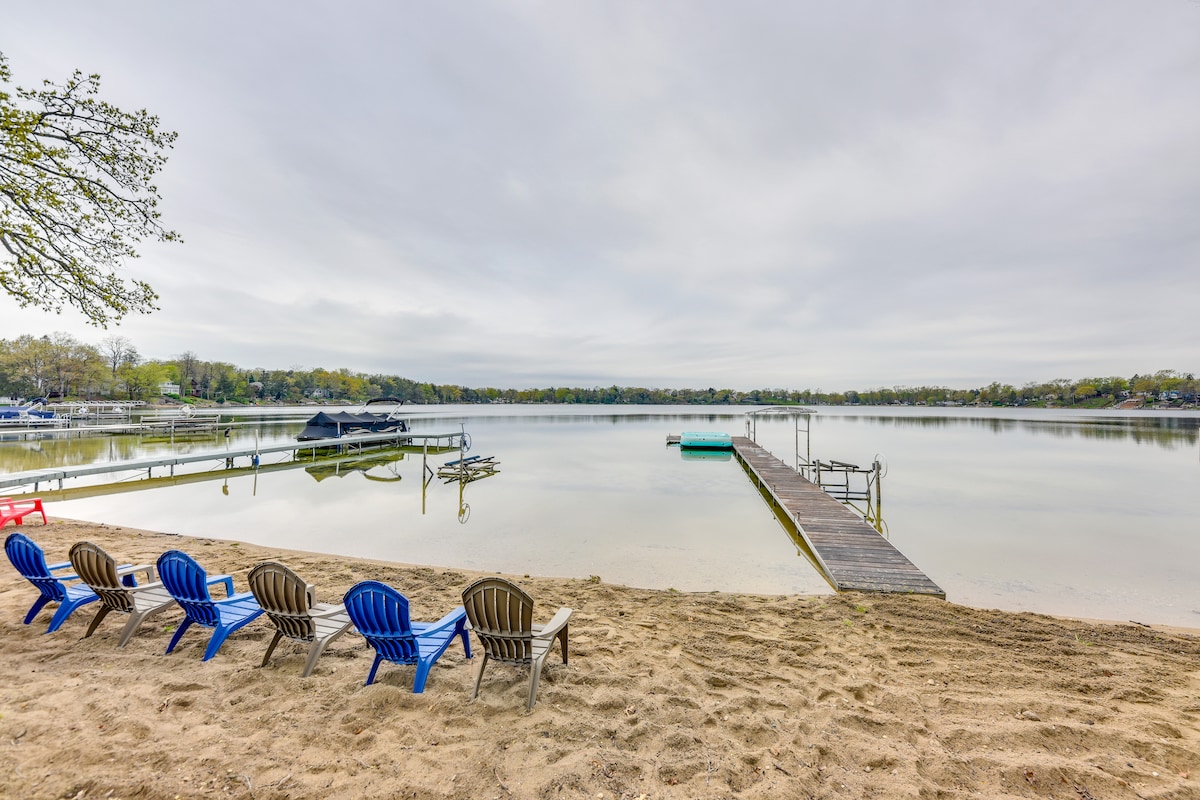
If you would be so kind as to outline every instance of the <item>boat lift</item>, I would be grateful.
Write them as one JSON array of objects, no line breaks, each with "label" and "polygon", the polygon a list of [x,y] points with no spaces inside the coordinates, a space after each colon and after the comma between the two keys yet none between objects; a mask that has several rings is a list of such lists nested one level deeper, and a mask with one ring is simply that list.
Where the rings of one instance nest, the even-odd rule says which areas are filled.
[{"label": "boat lift", "polygon": [[[887,527],[882,518],[881,505],[881,480],[886,471],[878,453],[868,469],[843,461],[813,459],[811,451],[811,417],[818,412],[814,409],[800,406],[773,406],[746,413],[746,437],[757,443],[757,422],[759,418],[791,417],[794,424],[794,460],[796,472],[859,514],[873,527],[883,535],[887,536]],[[801,450],[801,433],[804,433],[804,446]],[[799,427],[803,418],[804,428]],[[862,483],[858,483],[860,475]]]},{"label": "boat lift", "polygon": [[467,484],[498,474],[499,463],[494,456],[466,456],[472,445],[471,437],[465,430],[465,426],[461,426],[462,430],[458,438],[459,458],[444,463],[436,472],[423,459],[422,514],[425,514],[425,500],[428,487],[435,475],[446,485],[457,482],[459,486],[459,504],[458,519],[461,524],[466,524],[470,516],[470,506],[465,499],[465,488]]}]

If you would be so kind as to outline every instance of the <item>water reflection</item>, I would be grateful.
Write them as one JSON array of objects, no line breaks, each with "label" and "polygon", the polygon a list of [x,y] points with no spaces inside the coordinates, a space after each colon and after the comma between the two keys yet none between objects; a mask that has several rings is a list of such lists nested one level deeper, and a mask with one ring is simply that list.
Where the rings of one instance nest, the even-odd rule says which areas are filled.
[{"label": "water reflection", "polygon": [[542,425],[576,425],[582,423],[601,423],[618,424],[660,422],[669,423],[677,427],[682,422],[707,422],[711,423],[737,421],[740,427],[745,412],[735,410],[718,413],[711,412],[700,414],[687,412],[677,413],[662,412],[658,413],[591,413],[547,414],[535,413],[525,416],[496,415],[464,416],[456,419],[471,419],[474,425],[520,425],[531,423]]},{"label": "water reflection", "polygon": [[969,416],[891,416],[862,414],[858,415],[835,416],[839,424],[853,425],[860,421],[886,427],[936,429],[940,428],[971,427],[998,434],[1020,431],[1036,435],[1050,435],[1062,438],[1076,437],[1115,440],[1129,439],[1139,444],[1151,444],[1167,449],[1176,449],[1195,446],[1200,439],[1200,418],[1192,416],[1164,417],[1118,417],[1106,418],[1088,417],[1043,420]]},{"label": "water reflection", "polygon": [[466,456],[465,450],[460,450],[457,458],[446,462],[435,472],[427,469],[423,489],[423,508],[428,487],[435,476],[442,480],[444,484],[457,484],[459,493],[459,503],[458,520],[460,524],[466,524],[470,517],[471,509],[465,498],[465,492],[467,485],[478,481],[498,476],[500,463],[494,456]]},{"label": "water reflection", "polygon": [[264,423],[259,425],[231,428],[231,437],[225,437],[214,431],[200,436],[177,436],[174,440],[169,436],[128,434],[98,434],[75,430],[68,436],[27,440],[0,441],[0,473],[4,474],[41,469],[130,460],[160,456],[212,452],[260,443],[292,442],[299,427],[295,424]]},{"label": "water reflection", "polygon": [[389,452],[375,455],[353,457],[345,460],[339,459],[329,463],[314,464],[305,467],[305,471],[318,482],[331,477],[343,477],[358,474],[368,480],[389,483],[401,480],[397,465],[406,455],[402,452]]},{"label": "water reflection", "polygon": [[732,452],[728,450],[710,450],[680,449],[680,456],[682,461],[729,461],[732,457]]},{"label": "water reflection", "polygon": [[[417,409],[414,431],[439,431],[464,421],[478,448],[502,456],[504,480],[428,480],[454,453],[427,459],[414,452],[364,470],[337,468],[344,480],[318,480],[299,465],[176,477],[130,501],[123,486],[89,494],[65,492],[49,513],[131,527],[236,539],[272,546],[488,571],[602,578],[635,586],[784,594],[829,591],[734,460],[686,460],[663,445],[666,434],[696,428],[742,433],[746,410],[540,408],[496,406]],[[957,602],[980,606],[1200,626],[1200,537],[1194,537],[1194,500],[1200,487],[1200,414],[1122,415],[1013,410],[822,409],[813,418],[813,457],[866,465],[886,454],[890,540]],[[131,437],[0,443],[0,470],[9,471],[144,457],[172,449]],[[232,443],[176,444],[174,451],[244,447],[250,442],[292,441],[300,425],[263,424],[233,427]],[[790,465],[797,442],[791,422],[758,421],[759,442]],[[384,481],[353,478],[368,474],[390,478]]]}]

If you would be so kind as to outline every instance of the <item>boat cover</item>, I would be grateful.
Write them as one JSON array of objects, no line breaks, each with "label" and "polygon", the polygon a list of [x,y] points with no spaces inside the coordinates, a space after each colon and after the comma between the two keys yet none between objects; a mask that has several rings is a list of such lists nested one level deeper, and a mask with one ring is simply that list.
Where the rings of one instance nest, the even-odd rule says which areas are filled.
[{"label": "boat cover", "polygon": [[307,421],[305,428],[297,439],[301,441],[326,438],[335,438],[342,435],[377,432],[408,431],[407,426],[403,420],[389,419],[387,415],[345,412],[320,412]]},{"label": "boat cover", "polygon": [[56,418],[55,412],[40,407],[46,403],[46,398],[36,398],[23,405],[8,405],[0,406],[0,419],[15,419],[27,417],[46,419]]}]

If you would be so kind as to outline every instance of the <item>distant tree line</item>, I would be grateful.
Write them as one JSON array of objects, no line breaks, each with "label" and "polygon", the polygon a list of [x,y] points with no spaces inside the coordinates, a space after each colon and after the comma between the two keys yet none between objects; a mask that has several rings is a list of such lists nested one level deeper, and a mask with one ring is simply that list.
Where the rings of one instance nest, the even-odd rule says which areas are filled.
[{"label": "distant tree line", "polygon": [[1165,370],[1128,377],[1092,377],[1027,383],[1019,387],[995,382],[979,388],[955,389],[942,386],[912,386],[835,391],[766,388],[743,392],[730,389],[674,389],[627,387],[499,389],[432,384],[391,375],[361,373],[345,369],[247,369],[225,362],[204,360],[191,350],[167,360],[143,358],[130,339],[110,334],[98,344],[87,344],[61,332],[39,337],[24,335],[0,342],[0,395],[57,400],[151,400],[160,396],[164,385],[179,388],[173,395],[183,402],[288,403],[313,402],[358,403],[381,395],[421,404],[468,403],[688,404],[696,405],[759,404],[850,405],[978,405],[1104,407],[1128,400],[1184,404],[1197,402],[1200,384],[1192,373]]}]

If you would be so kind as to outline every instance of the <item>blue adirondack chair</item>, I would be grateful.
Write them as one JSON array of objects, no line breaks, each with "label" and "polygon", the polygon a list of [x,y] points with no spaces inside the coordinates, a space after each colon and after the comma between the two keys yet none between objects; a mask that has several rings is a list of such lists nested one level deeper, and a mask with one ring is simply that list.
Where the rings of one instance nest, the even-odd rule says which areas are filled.
[{"label": "blue adirondack chair", "polygon": [[462,640],[466,658],[471,658],[470,642],[465,625],[466,617],[464,609],[459,607],[435,623],[410,622],[408,599],[389,585],[376,581],[364,581],[353,586],[343,598],[346,610],[355,626],[377,653],[364,685],[371,685],[381,661],[416,665],[413,687],[413,693],[422,693],[431,667],[457,636]]},{"label": "blue adirondack chair", "polygon": [[[159,578],[170,594],[185,612],[185,618],[171,640],[165,653],[171,653],[185,631],[194,623],[214,629],[203,658],[205,662],[213,657],[230,634],[261,615],[263,611],[250,592],[234,594],[232,577],[228,575],[208,576],[205,570],[189,555],[179,550],[171,550],[162,554],[157,561]],[[227,598],[213,600],[208,587],[217,583],[225,583]]]},{"label": "blue adirondack chair", "polygon": [[70,561],[47,565],[43,549],[22,532],[13,532],[5,540],[5,552],[10,561],[20,574],[32,583],[41,592],[24,619],[24,624],[30,624],[42,608],[50,602],[59,602],[46,633],[51,633],[57,630],[76,609],[99,599],[91,588],[82,584],[68,585],[68,581],[78,581],[78,575],[61,571],[71,569]]}]

